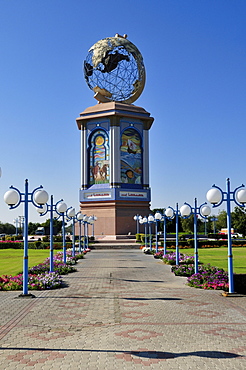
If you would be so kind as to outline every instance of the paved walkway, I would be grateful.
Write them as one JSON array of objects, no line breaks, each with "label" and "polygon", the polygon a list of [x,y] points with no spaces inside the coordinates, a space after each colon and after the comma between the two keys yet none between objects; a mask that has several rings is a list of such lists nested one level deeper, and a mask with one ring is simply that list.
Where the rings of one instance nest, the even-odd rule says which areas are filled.
[{"label": "paved walkway", "polygon": [[64,278],[69,287],[53,291],[35,292],[36,299],[17,298],[17,292],[0,292],[0,369],[63,369],[104,370],[159,369],[230,370],[246,368],[246,297],[222,297],[220,291],[208,291],[187,287],[184,278],[179,278],[170,273],[170,267],[138,250],[109,250],[99,251],[95,250],[87,254],[84,260],[78,263],[78,271]]}]

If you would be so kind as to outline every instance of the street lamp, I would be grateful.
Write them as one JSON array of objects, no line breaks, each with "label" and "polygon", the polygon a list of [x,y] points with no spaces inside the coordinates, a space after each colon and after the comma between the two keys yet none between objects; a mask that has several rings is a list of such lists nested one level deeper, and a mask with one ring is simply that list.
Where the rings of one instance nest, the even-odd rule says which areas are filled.
[{"label": "street lamp", "polygon": [[144,217],[139,220],[140,224],[144,224],[145,236],[145,248],[147,248],[147,226],[148,220],[146,216]]},{"label": "street lamp", "polygon": [[75,254],[75,221],[76,217],[74,216],[76,216],[75,209],[73,207],[69,207],[67,210],[66,215],[69,221],[72,220],[72,235],[73,233],[72,238],[72,255],[74,258]]},{"label": "street lamp", "polygon": [[139,225],[141,217],[141,216],[137,214],[137,216],[136,214],[133,218],[136,222],[136,233],[139,234]]},{"label": "street lamp", "polygon": [[50,272],[54,272],[53,249],[53,242],[54,238],[53,237],[53,226],[54,212],[57,213],[57,205],[64,200],[59,200],[54,206],[53,199],[53,195],[51,195],[51,200],[50,204],[46,203],[45,205],[40,208],[37,208],[38,213],[40,213],[40,216],[43,216],[50,212]]},{"label": "street lamp", "polygon": [[162,220],[163,217],[161,213],[160,212],[156,212],[154,216],[155,223],[156,239],[156,253],[158,253],[158,222]]},{"label": "street lamp", "polygon": [[240,207],[244,207],[246,200],[246,189],[242,189],[244,185],[239,186],[233,191],[230,190],[230,180],[228,177],[226,191],[223,193],[222,189],[215,185],[208,191],[206,196],[208,201],[212,204],[214,208],[220,206],[225,200],[227,205],[227,223],[228,245],[228,267],[229,289],[229,294],[234,292],[233,264],[232,246],[231,227],[231,201],[233,201]]},{"label": "street lamp", "polygon": [[94,223],[97,219],[97,216],[93,215],[92,218],[93,218],[92,229],[92,236],[94,239],[95,234],[94,236]]},{"label": "street lamp", "polygon": [[149,236],[150,250],[152,250],[152,222],[153,224],[155,220],[153,215],[150,214],[148,217],[149,231]]},{"label": "street lamp", "polygon": [[218,217],[217,219],[215,216],[211,218],[211,222],[213,222],[213,229],[215,235],[216,233],[216,222],[218,221]]},{"label": "street lamp", "polygon": [[62,228],[63,246],[63,262],[66,263],[66,245],[65,228],[65,213],[67,209],[67,207],[66,203],[62,202],[61,201],[58,205],[57,203],[56,211],[58,215],[62,217]]},{"label": "street lamp", "polygon": [[86,215],[83,216],[84,232],[84,250],[88,249],[88,223],[89,217]]},{"label": "street lamp", "polygon": [[81,223],[82,225],[84,215],[80,212],[79,211],[76,215],[76,218],[79,223],[79,253],[83,252],[82,251],[81,244]]},{"label": "street lamp", "polygon": [[18,226],[19,222],[18,224],[18,218],[15,218],[13,221],[15,225],[16,231],[16,236],[18,236]]},{"label": "street lamp", "polygon": [[24,246],[23,269],[23,294],[20,295],[20,297],[33,297],[33,295],[28,293],[28,204],[29,202],[38,208],[42,207],[46,203],[48,199],[48,193],[44,190],[42,186],[36,188],[29,194],[28,187],[28,181],[26,178],[25,183],[25,191],[26,192],[22,193],[16,188],[10,185],[10,189],[4,195],[4,201],[9,205],[10,209],[14,209],[18,207],[23,201],[24,205]]},{"label": "street lamp", "polygon": [[179,253],[178,236],[178,218],[180,214],[180,212],[178,208],[178,202],[176,205],[176,210],[175,210],[171,207],[170,206],[166,209],[165,214],[166,215],[168,219],[172,219],[175,215],[176,225],[176,265],[179,265]]},{"label": "street lamp", "polygon": [[183,206],[181,206],[180,211],[181,216],[185,218],[186,218],[190,217],[193,213],[194,217],[194,261],[195,273],[198,273],[198,250],[197,229],[197,218],[199,214],[204,220],[211,212],[211,211],[210,207],[205,204],[207,203],[204,203],[199,206],[197,206],[197,198],[195,198],[194,204],[194,208],[189,204],[185,202]]}]

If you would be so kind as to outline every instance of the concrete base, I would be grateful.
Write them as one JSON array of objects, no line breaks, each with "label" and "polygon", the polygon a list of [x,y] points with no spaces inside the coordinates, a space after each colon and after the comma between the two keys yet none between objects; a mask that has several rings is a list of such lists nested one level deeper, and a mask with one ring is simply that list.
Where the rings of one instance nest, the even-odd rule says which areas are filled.
[{"label": "concrete base", "polygon": [[[97,237],[97,239],[101,239],[114,240],[129,236],[136,234],[136,221],[132,218],[138,214],[144,216],[148,216],[150,212],[149,202],[125,201],[105,201],[101,202],[90,202],[81,203],[81,212],[89,216],[92,215],[96,215],[97,219],[94,224],[94,233]],[[142,232],[144,232],[144,228],[142,225]]]}]

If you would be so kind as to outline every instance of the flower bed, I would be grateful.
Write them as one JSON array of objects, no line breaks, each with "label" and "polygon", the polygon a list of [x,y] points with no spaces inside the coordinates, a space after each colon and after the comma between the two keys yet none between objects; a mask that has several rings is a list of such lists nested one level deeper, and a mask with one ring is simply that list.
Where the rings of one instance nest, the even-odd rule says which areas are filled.
[{"label": "flower bed", "polygon": [[[75,257],[72,257],[72,252],[67,250],[67,259],[68,263],[64,264],[62,261],[63,255],[61,252],[56,254],[54,257],[54,272],[50,273],[49,271],[50,267],[50,260],[51,259],[47,258],[44,263],[40,264],[29,269],[28,274],[28,290],[36,290],[55,289],[61,287],[62,283],[62,279],[60,275],[65,275],[72,272],[76,271],[76,268],[74,266],[79,259],[83,258],[84,253],[80,254],[76,254]],[[5,291],[14,290],[21,290],[23,287],[23,275],[22,273],[15,276],[10,276],[4,275],[0,277],[0,291],[7,290]]]},{"label": "flower bed", "polygon": [[[176,252],[171,252],[164,255],[163,258],[164,263],[172,265],[175,265],[176,263]],[[179,253],[179,263],[182,264],[189,264],[194,263],[194,256],[189,256],[182,253]]]},{"label": "flower bed", "polygon": [[202,269],[196,274],[194,274],[187,279],[187,285],[188,285],[192,287],[206,289],[221,289],[227,291],[228,291],[229,287],[228,280],[228,273],[222,269],[219,269],[208,264],[209,265],[203,266],[202,265]]},{"label": "flower bed", "polygon": [[171,270],[176,276],[182,276],[187,277],[187,285],[197,288],[208,289],[212,289],[228,291],[229,287],[228,280],[228,273],[222,269],[219,269],[210,265],[211,264],[203,265],[199,265],[198,270],[199,272],[195,274],[194,261],[194,257],[185,255],[180,253],[179,256],[179,265],[175,265],[176,263],[176,252],[172,252],[163,256],[163,261],[168,264],[172,265]]}]

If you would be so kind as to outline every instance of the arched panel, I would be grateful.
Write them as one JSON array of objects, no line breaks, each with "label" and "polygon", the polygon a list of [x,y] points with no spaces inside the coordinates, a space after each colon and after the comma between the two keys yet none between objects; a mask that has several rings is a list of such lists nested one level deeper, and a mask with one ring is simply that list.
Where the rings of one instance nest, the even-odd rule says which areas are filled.
[{"label": "arched panel", "polygon": [[121,161],[121,183],[128,184],[134,184],[141,185],[143,181],[142,178],[142,165],[143,161],[142,154],[142,142],[141,137],[137,130],[131,128],[127,128],[122,132],[121,137],[120,157]]},{"label": "arched panel", "polygon": [[90,168],[89,181],[90,185],[97,184],[109,183],[110,174],[109,171],[109,141],[107,133],[103,130],[99,129],[99,130],[94,131],[90,137],[89,142],[89,170]]}]

